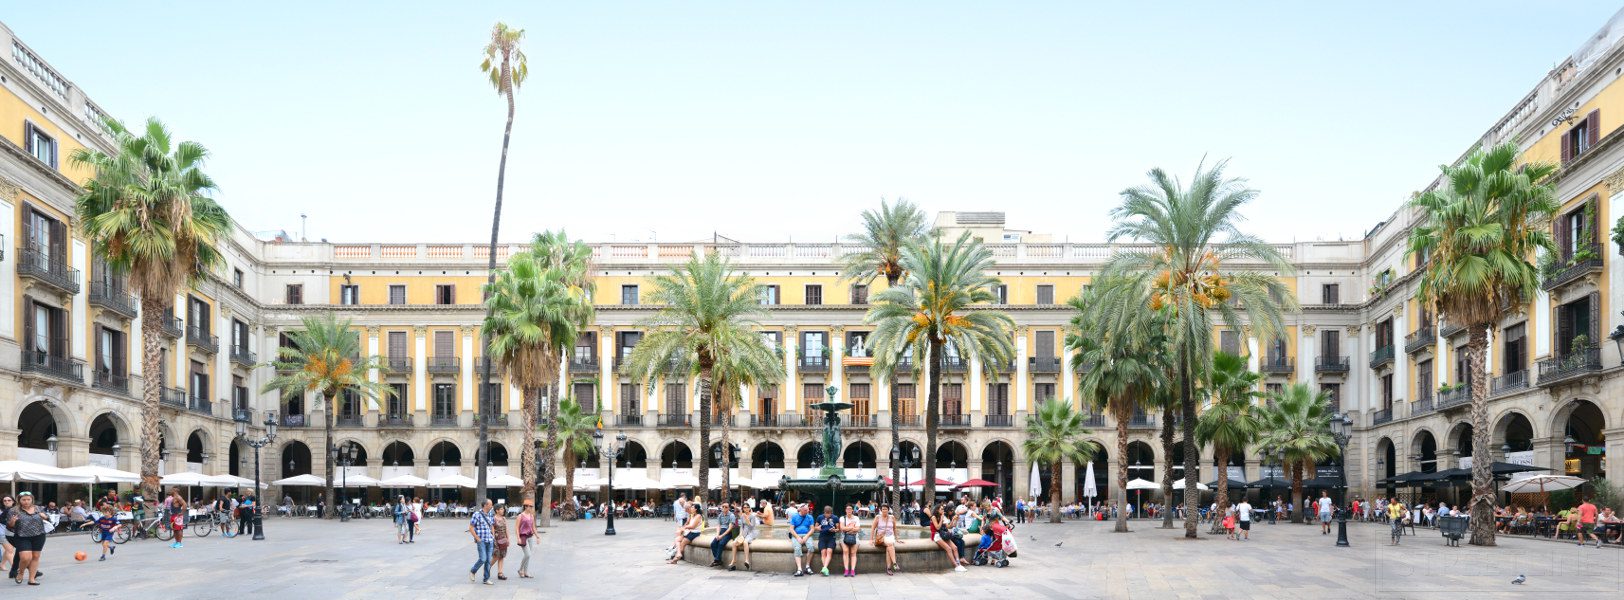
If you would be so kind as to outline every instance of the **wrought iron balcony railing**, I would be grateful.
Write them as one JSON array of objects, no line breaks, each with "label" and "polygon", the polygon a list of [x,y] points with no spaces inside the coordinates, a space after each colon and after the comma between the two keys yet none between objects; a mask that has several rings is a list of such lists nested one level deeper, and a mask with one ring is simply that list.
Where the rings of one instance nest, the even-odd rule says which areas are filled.
[{"label": "wrought iron balcony railing", "polygon": [[449,356],[432,356],[427,359],[426,370],[428,374],[457,374],[460,369],[460,359],[455,355]]},{"label": "wrought iron balcony railing", "polygon": [[1029,357],[1029,370],[1033,373],[1044,373],[1051,374],[1060,372],[1060,367],[1061,359],[1058,357],[1040,357]]},{"label": "wrought iron balcony railing", "polygon": [[209,354],[215,354],[218,350],[218,336],[211,334],[206,328],[195,325],[187,326],[187,344]]},{"label": "wrought iron balcony railing", "polygon": [[1525,389],[1528,387],[1528,370],[1521,370],[1497,377],[1493,378],[1491,382],[1491,395],[1499,395],[1506,394]]},{"label": "wrought iron balcony railing", "polygon": [[134,296],[126,291],[122,287],[107,281],[98,281],[92,284],[88,299],[90,305],[99,306],[116,314],[132,319],[137,316],[138,310]]},{"label": "wrought iron balcony railing", "polygon": [[1003,414],[989,414],[984,416],[986,427],[1012,427],[1014,423],[1013,415]]},{"label": "wrought iron balcony railing", "polygon": [[1592,346],[1568,353],[1564,356],[1542,360],[1538,364],[1539,374],[1537,382],[1540,387],[1547,387],[1586,375],[1599,372],[1601,367],[1599,346]]},{"label": "wrought iron balcony railing", "polygon": [[1437,342],[1438,337],[1434,328],[1431,324],[1424,324],[1421,328],[1407,335],[1405,339],[1405,352],[1408,354],[1413,354],[1435,346]]},{"label": "wrought iron balcony railing", "polygon": [[130,394],[128,378],[126,376],[106,371],[98,371],[94,371],[93,385],[96,389],[128,396]]},{"label": "wrought iron balcony railing", "polygon": [[1370,367],[1375,368],[1393,363],[1395,353],[1393,345],[1389,344],[1377,348],[1370,353]]},{"label": "wrought iron balcony railing", "polygon": [[21,370],[25,372],[33,372],[65,382],[84,385],[84,362],[35,350],[24,349],[21,353]]},{"label": "wrought iron balcony railing", "polygon": [[965,414],[944,414],[939,416],[939,425],[943,428],[968,428],[970,425],[970,416]]},{"label": "wrought iron balcony railing", "polygon": [[72,268],[60,253],[53,253],[38,244],[29,244],[18,249],[17,272],[19,276],[31,278],[71,295],[79,293],[81,288],[80,280],[81,272],[77,269]]},{"label": "wrought iron balcony railing", "polygon": [[242,366],[251,368],[257,364],[257,354],[245,347],[235,346],[231,348],[230,357],[232,361]]},{"label": "wrought iron balcony railing", "polygon": [[414,427],[414,415],[409,413],[403,413],[399,414],[393,414],[381,415],[378,420],[378,428],[410,428]]},{"label": "wrought iron balcony railing", "polygon": [[184,323],[177,317],[170,315],[164,315],[161,319],[160,326],[160,330],[162,334],[168,337],[177,339],[183,337],[185,330]]},{"label": "wrought iron balcony railing", "polygon": [[692,414],[665,414],[661,413],[658,418],[658,427],[666,428],[675,427],[685,428],[692,426]]},{"label": "wrought iron balcony railing", "polygon": [[1318,373],[1346,373],[1350,370],[1348,358],[1339,356],[1321,356],[1316,359],[1315,370]]},{"label": "wrought iron balcony railing", "polygon": [[164,387],[160,389],[160,402],[161,404],[183,409],[187,407],[187,393],[183,388],[173,387]]},{"label": "wrought iron balcony railing", "polygon": [[1293,371],[1292,359],[1282,356],[1267,356],[1260,364],[1260,372],[1266,375],[1290,375]]},{"label": "wrought iron balcony railing", "polygon": [[1391,409],[1382,409],[1375,412],[1373,416],[1373,424],[1383,424],[1391,421],[1393,417]]}]

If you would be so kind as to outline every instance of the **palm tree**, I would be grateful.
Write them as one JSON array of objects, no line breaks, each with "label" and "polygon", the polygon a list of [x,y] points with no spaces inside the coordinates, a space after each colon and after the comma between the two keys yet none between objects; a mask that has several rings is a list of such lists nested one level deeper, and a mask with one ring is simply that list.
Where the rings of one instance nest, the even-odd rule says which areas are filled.
[{"label": "palm tree", "polygon": [[[576,465],[579,459],[593,454],[596,441],[592,435],[601,429],[599,407],[595,404],[588,408],[570,397],[565,397],[558,402],[558,413],[556,427],[558,444],[564,451],[563,459],[566,478],[566,490],[573,494]],[[564,521],[574,521],[577,517],[574,502],[561,502],[560,511]]]},{"label": "palm tree", "polygon": [[[1156,312],[1140,310],[1108,311],[1112,297],[1142,292],[1133,280],[1107,276],[1098,280],[1082,295],[1068,301],[1074,312],[1066,339],[1066,347],[1073,351],[1070,368],[1079,373],[1078,388],[1082,399],[1111,414],[1116,430],[1117,506],[1127,506],[1128,458],[1128,425],[1135,412],[1148,404],[1151,396],[1167,386],[1167,374],[1170,361],[1165,352],[1165,327],[1158,321]],[[1119,510],[1114,532],[1129,532],[1126,510]]]},{"label": "palm tree", "polygon": [[[1291,265],[1271,246],[1238,230],[1239,208],[1255,197],[1256,191],[1246,187],[1244,180],[1226,177],[1222,161],[1209,169],[1199,165],[1188,188],[1159,168],[1149,172],[1150,184],[1122,191],[1123,203],[1110,212],[1115,222],[1109,233],[1109,241],[1130,240],[1151,244],[1150,252],[1119,252],[1106,264],[1105,272],[1137,279],[1149,300],[1138,294],[1124,294],[1119,298],[1133,303],[1115,306],[1111,310],[1143,310],[1145,306],[1165,314],[1176,382],[1172,392],[1180,402],[1184,442],[1185,536],[1197,538],[1197,483],[1199,450],[1195,434],[1195,389],[1204,381],[1211,361],[1214,316],[1231,330],[1240,331],[1247,323],[1261,339],[1273,339],[1282,329],[1282,314],[1296,310],[1295,300],[1278,278],[1293,273]],[[1251,269],[1232,269],[1237,262],[1257,265]]]},{"label": "palm tree", "polygon": [[[696,256],[670,273],[655,278],[651,302],[662,307],[652,317],[642,323],[647,332],[630,354],[621,371],[647,385],[663,374],[695,376],[699,392],[700,410],[700,452],[709,452],[713,385],[718,364],[733,354],[751,352],[745,348],[762,342],[757,332],[758,318],[765,314],[758,301],[760,286],[747,276],[739,275],[716,253],[708,253],[702,258]],[[709,469],[699,469],[700,489],[709,490]]]},{"label": "palm tree", "polygon": [[[1260,445],[1268,451],[1279,454],[1291,480],[1293,506],[1302,506],[1302,482],[1305,469],[1313,469],[1316,463],[1336,456],[1341,452],[1330,430],[1331,412],[1326,392],[1316,392],[1306,383],[1293,383],[1286,386],[1274,399],[1273,405],[1263,410]],[[1302,523],[1306,511],[1293,511],[1293,522]]]},{"label": "palm tree", "polygon": [[[865,210],[862,214],[864,232],[847,236],[847,242],[865,249],[845,255],[842,259],[843,279],[867,285],[878,277],[885,277],[888,288],[895,287],[904,273],[901,262],[904,249],[922,244],[928,232],[925,215],[914,203],[901,198],[893,205],[883,200],[879,210]],[[892,448],[900,448],[899,422],[895,417],[898,413],[898,399],[891,393],[889,410],[893,416],[890,426]],[[898,492],[902,484],[900,467],[894,461],[891,465],[893,486],[887,491],[890,503],[894,505],[899,501]]]},{"label": "palm tree", "polygon": [[[340,410],[341,401],[364,402],[375,409],[379,401],[393,394],[393,390],[386,384],[370,378],[370,372],[388,372],[387,361],[381,356],[363,354],[360,332],[354,329],[350,320],[339,321],[331,312],[319,316],[305,317],[302,321],[302,329],[289,334],[292,346],[279,348],[275,360],[271,362],[278,374],[263,386],[261,392],[278,391],[284,394],[314,394],[323,400],[325,446],[324,456],[326,487],[326,506],[335,506],[334,473],[334,413]],[[329,511],[326,518],[333,518],[336,511]]]},{"label": "palm tree", "polygon": [[[1220,516],[1228,508],[1228,465],[1233,452],[1248,447],[1257,437],[1261,428],[1261,420],[1255,403],[1257,382],[1262,379],[1259,375],[1248,370],[1246,359],[1226,352],[1214,353],[1210,382],[1205,391],[1212,401],[1201,413],[1195,431],[1198,442],[1202,445],[1213,444],[1217,464],[1216,504]],[[1222,533],[1221,520],[1215,518],[1210,533]]]},{"label": "palm tree", "polygon": [[[1469,334],[1466,351],[1471,387],[1471,421],[1475,431],[1490,431],[1487,408],[1488,382],[1485,361],[1489,330],[1507,310],[1522,310],[1540,289],[1538,271],[1528,260],[1541,252],[1549,254],[1555,250],[1548,226],[1558,207],[1550,177],[1557,167],[1543,163],[1519,164],[1517,146],[1506,144],[1473,153],[1462,165],[1442,167],[1445,184],[1412,200],[1423,221],[1410,232],[1409,254],[1428,257],[1418,285],[1418,298],[1452,323],[1464,326]],[[1473,461],[1470,544],[1495,546],[1493,513],[1494,486],[1489,461]],[[1481,435],[1473,437],[1474,456],[1490,456],[1489,436]]]},{"label": "palm tree", "polygon": [[[731,447],[732,417],[742,398],[739,389],[778,384],[784,377],[784,364],[775,351],[761,336],[752,333],[720,346],[714,370],[716,397],[713,408],[721,423],[721,446],[726,454]],[[721,489],[725,498],[731,484],[731,461],[725,461],[721,473]]]},{"label": "palm tree", "polygon": [[[492,28],[490,40],[484,49],[485,57],[480,69],[488,74],[491,84],[506,101],[507,111],[498,174],[490,240],[488,251],[487,286],[495,284],[498,236],[505,179],[505,170],[515,110],[515,93],[527,77],[527,61],[519,46],[524,34],[523,29],[513,29],[499,20]],[[480,375],[479,438],[476,454],[477,481],[476,503],[482,503],[487,494],[486,464],[488,459],[490,399],[483,392],[488,386],[492,376],[492,361],[487,361]],[[547,520],[548,511],[542,510],[543,522]],[[486,348],[491,340],[486,335]],[[488,321],[491,316],[488,309],[486,317]]]},{"label": "palm tree", "polygon": [[76,211],[95,253],[113,273],[127,276],[131,286],[140,296],[142,320],[143,372],[149,374],[143,381],[141,413],[141,487],[146,497],[157,497],[159,490],[160,407],[162,326],[180,289],[191,286],[223,264],[219,248],[230,235],[230,218],[216,202],[205,195],[216,186],[201,169],[208,150],[193,141],[174,143],[168,129],[154,117],[140,136],[128,130],[120,121],[105,120],[118,151],[110,155],[93,149],[76,149],[71,155],[72,164],[93,167],[95,172],[76,201]]},{"label": "palm tree", "polygon": [[1098,448],[1092,443],[1079,438],[1088,433],[1084,426],[1084,414],[1073,409],[1069,402],[1048,398],[1040,403],[1035,413],[1028,416],[1026,430],[1027,436],[1022,445],[1028,460],[1048,464],[1051,471],[1050,489],[1051,523],[1060,523],[1061,482],[1063,462],[1068,459],[1080,464],[1092,461]]},{"label": "palm tree", "polygon": [[963,358],[979,362],[991,380],[1000,366],[1008,363],[1014,355],[1012,339],[1013,321],[1005,312],[979,307],[997,300],[991,290],[999,281],[988,274],[993,268],[992,253],[966,231],[950,246],[937,239],[922,245],[903,248],[901,263],[905,274],[896,287],[889,288],[877,295],[864,320],[876,327],[872,336],[875,359],[873,369],[884,385],[894,378],[894,367],[907,355],[924,358],[913,363],[916,382],[925,359],[929,362],[924,485],[923,498],[935,497],[935,457],[939,424],[940,384],[945,346],[951,344]]},{"label": "palm tree", "polygon": [[[492,362],[500,362],[521,392],[524,439],[521,455],[521,467],[524,483],[524,500],[534,500],[536,487],[536,398],[557,381],[563,350],[573,347],[581,328],[590,318],[592,308],[589,300],[575,285],[573,272],[565,266],[548,265],[546,260],[558,239],[566,239],[562,233],[546,232],[537,236],[531,249],[513,255],[490,288],[486,302],[488,309],[483,333],[489,341],[488,354]],[[542,519],[543,527],[549,524],[550,515]]]}]

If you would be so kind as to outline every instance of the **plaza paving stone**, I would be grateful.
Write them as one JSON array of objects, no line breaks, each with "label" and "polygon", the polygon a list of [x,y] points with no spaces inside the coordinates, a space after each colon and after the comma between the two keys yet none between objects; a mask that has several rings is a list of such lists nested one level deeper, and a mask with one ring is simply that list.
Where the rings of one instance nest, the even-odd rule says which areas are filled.
[{"label": "plaza paving stone", "polygon": [[[430,520],[415,545],[396,545],[390,523],[379,519],[342,523],[279,518],[267,522],[265,541],[220,538],[189,539],[182,550],[151,540],[126,543],[116,557],[101,563],[88,535],[52,537],[46,548],[44,585],[33,588],[0,582],[5,598],[233,598],[323,599],[328,598],[774,598],[1176,598],[1180,599],[1279,598],[1484,598],[1614,597],[1624,589],[1624,551],[1538,540],[1502,538],[1500,548],[1446,547],[1436,531],[1422,529],[1396,547],[1388,546],[1385,526],[1350,523],[1351,548],[1334,548],[1334,536],[1320,536],[1317,526],[1257,525],[1251,542],[1233,542],[1215,536],[1192,542],[1149,521],[1134,521],[1134,534],[1113,534],[1108,523],[1027,524],[1017,529],[1023,552],[1007,569],[976,567],[965,573],[792,577],[786,573],[727,572],[689,564],[670,566],[661,561],[675,524],[659,520],[617,520],[618,537],[604,537],[602,521],[568,522],[549,529],[533,562],[538,579],[517,580],[515,557],[506,568],[510,579],[489,587],[469,583],[466,574],[474,555],[462,520]],[[90,553],[90,560],[76,564],[70,555],[78,549]],[[1525,586],[1509,584],[1519,573],[1529,577]]]}]

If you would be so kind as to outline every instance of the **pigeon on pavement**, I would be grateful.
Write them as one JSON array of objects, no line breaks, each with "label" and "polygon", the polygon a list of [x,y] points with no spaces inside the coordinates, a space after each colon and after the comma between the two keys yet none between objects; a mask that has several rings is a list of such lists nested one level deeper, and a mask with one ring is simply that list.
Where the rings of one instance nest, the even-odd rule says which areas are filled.
[{"label": "pigeon on pavement", "polygon": [[1523,584],[1526,580],[1526,576],[1520,573],[1515,579],[1511,581],[1512,584],[1516,584],[1518,585]]},{"label": "pigeon on pavement", "polygon": [[1055,544],[1054,543],[1054,547],[1061,547],[1064,542],[1063,541]]}]

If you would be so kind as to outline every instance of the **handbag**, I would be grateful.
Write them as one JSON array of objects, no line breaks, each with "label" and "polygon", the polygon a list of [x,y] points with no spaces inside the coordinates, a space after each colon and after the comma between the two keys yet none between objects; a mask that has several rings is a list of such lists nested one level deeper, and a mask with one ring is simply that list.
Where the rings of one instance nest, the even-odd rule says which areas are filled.
[{"label": "handbag", "polygon": [[848,533],[849,534],[845,534],[843,540],[846,545],[856,545],[858,540],[857,539],[857,535]]}]

